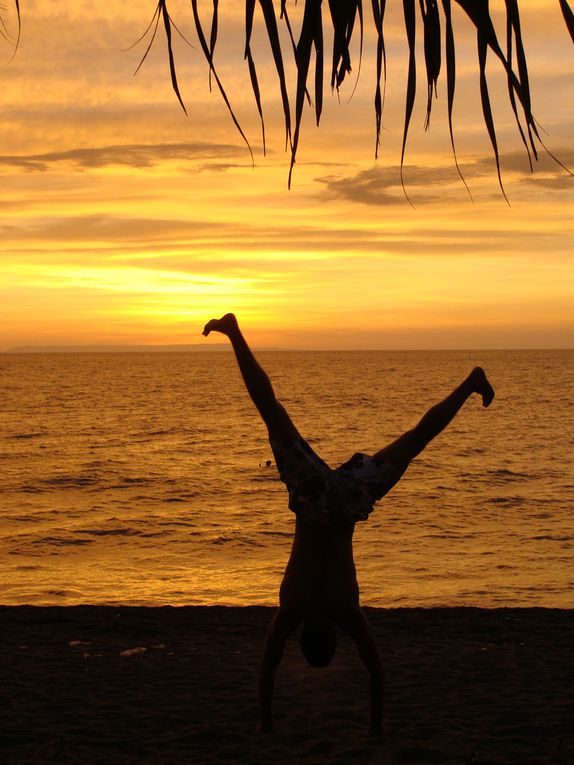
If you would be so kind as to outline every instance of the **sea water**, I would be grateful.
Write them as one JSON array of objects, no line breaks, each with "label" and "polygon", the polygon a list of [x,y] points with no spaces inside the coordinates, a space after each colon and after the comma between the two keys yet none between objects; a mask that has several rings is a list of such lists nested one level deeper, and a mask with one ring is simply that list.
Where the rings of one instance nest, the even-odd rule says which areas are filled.
[{"label": "sea water", "polygon": [[[272,460],[265,429],[244,388],[232,353],[0,354],[0,560],[3,581],[0,604],[274,604],[291,543],[295,522]],[[574,480],[572,410],[574,383],[574,351],[371,352],[266,352],[257,355],[300,431],[329,465],[338,466],[356,451],[375,452],[415,424],[428,407],[440,400],[478,363],[485,368],[496,390],[495,402],[485,411],[478,397],[472,397],[449,427],[415,460],[400,482],[355,530],[355,556],[363,603],[383,607],[452,605],[573,607]]]}]

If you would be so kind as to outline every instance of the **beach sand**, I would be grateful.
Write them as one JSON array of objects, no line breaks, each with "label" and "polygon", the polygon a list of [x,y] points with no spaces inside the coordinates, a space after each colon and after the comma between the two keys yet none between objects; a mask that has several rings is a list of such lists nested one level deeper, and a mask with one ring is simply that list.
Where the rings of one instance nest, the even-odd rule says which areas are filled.
[{"label": "beach sand", "polygon": [[306,666],[295,639],[289,642],[277,676],[274,704],[276,732],[262,737],[254,734],[258,713],[256,686],[260,650],[273,609],[212,607],[164,608],[114,607],[1,607],[0,761],[7,765],[29,763],[117,764],[288,763],[417,763],[574,764],[574,626],[573,611],[537,609],[366,609],[375,631],[387,674],[385,738],[376,742],[367,738],[368,698],[367,676],[352,642],[342,635],[334,662],[324,671]]}]

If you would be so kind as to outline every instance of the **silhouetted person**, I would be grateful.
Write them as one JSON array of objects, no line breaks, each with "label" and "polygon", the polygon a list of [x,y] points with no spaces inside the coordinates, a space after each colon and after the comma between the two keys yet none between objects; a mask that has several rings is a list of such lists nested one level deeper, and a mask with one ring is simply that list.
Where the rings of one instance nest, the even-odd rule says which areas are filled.
[{"label": "silhouetted person", "polygon": [[270,441],[279,473],[289,492],[289,506],[296,516],[295,533],[291,553],[279,591],[279,606],[268,629],[259,676],[259,692],[261,711],[259,730],[266,733],[272,730],[271,707],[274,675],[281,658],[286,638],[302,623],[300,646],[305,657],[312,666],[324,667],[331,661],[336,645],[335,624],[356,641],[359,654],[369,673],[371,705],[369,733],[378,736],[382,725],[384,674],[372,630],[359,604],[359,590],[353,557],[352,540],[355,522],[367,519],[375,501],[381,499],[399,480],[411,462],[450,422],[472,393],[481,394],[484,407],[491,403],[494,392],[482,369],[477,368],[443,401],[430,409],[416,426],[372,456],[357,453],[347,462],[333,470],[317,455],[300,435],[284,408],[276,398],[269,379],[254,357],[241,333],[234,315],[228,314],[219,319],[208,322],[202,332],[206,336],[215,331],[225,334],[231,342],[247,389],[267,427]]}]

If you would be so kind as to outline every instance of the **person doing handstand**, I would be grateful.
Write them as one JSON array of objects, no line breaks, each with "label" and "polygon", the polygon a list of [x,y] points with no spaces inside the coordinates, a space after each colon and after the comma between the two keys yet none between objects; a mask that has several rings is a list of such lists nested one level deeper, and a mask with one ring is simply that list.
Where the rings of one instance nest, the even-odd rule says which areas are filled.
[{"label": "person doing handstand", "polygon": [[489,406],[495,394],[483,370],[478,367],[441,402],[431,408],[416,426],[373,455],[357,453],[336,469],[331,469],[313,450],[299,433],[283,406],[276,398],[268,377],[251,352],[232,313],[221,318],[209,321],[202,332],[206,336],[215,331],[227,336],[231,342],[246,387],[268,430],[269,439],[281,480],[286,484],[289,494],[289,507],[296,515],[295,532],[290,556],[279,591],[279,606],[267,631],[259,676],[260,732],[272,732],[272,696],[275,671],[280,661],[287,637],[303,624],[299,643],[305,657],[312,666],[324,667],[332,660],[336,645],[335,625],[355,640],[360,657],[368,671],[371,703],[369,733],[376,736],[382,732],[384,674],[375,639],[368,621],[359,604],[359,590],[353,556],[352,540],[355,523],[367,519],[376,501],[380,499],[397,483],[412,461],[450,422],[468,398],[475,393],[481,395],[483,406]]}]

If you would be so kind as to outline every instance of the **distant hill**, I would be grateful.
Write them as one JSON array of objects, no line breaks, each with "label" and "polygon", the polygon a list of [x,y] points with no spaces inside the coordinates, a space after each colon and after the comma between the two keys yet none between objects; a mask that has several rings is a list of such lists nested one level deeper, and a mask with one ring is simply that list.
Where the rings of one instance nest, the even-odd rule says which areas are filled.
[{"label": "distant hill", "polygon": [[230,351],[229,343],[209,343],[202,344],[145,345],[64,345],[42,346],[19,346],[8,349],[4,353],[132,353],[201,352]]}]

